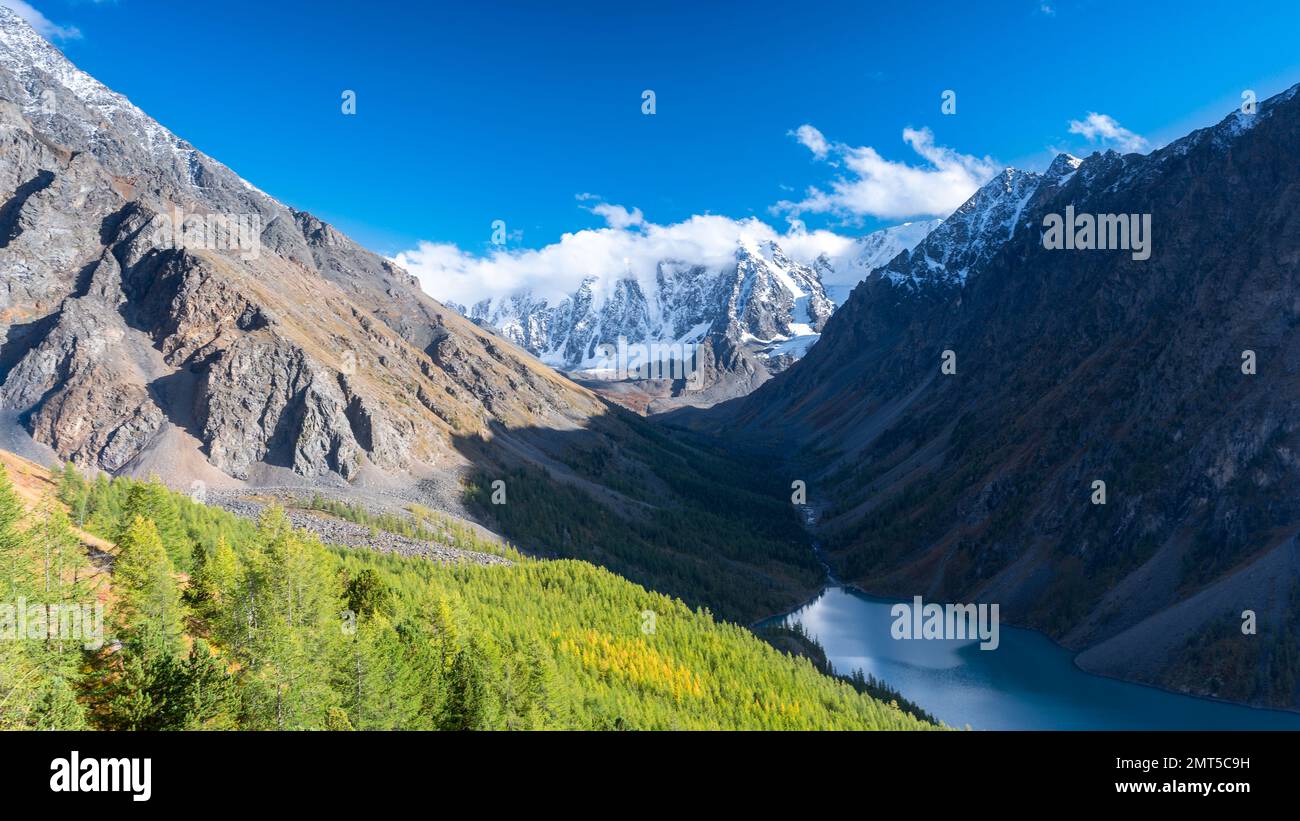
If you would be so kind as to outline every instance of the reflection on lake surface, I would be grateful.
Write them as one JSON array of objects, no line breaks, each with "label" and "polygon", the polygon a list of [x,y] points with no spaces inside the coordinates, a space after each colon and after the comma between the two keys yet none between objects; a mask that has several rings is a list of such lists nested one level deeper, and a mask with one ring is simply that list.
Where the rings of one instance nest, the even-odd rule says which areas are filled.
[{"label": "reflection on lake surface", "polygon": [[890,634],[892,600],[878,599],[839,586],[827,588],[817,600],[790,614],[767,623],[802,624],[809,635],[820,641],[837,672],[848,673],[859,668],[883,681],[950,726],[993,729],[1300,729],[1300,713],[1256,709],[1177,694],[1085,673],[1073,664],[1072,654],[1037,632],[1002,625],[999,648],[984,652],[974,640],[894,640]]}]

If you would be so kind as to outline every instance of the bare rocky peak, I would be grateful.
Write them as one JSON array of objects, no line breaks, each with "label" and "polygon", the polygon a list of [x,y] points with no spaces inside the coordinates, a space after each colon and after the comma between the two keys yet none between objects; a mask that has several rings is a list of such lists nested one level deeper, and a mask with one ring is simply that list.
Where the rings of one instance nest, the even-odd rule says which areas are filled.
[{"label": "bare rocky peak", "polygon": [[[466,462],[459,441],[485,435],[490,428],[572,427],[603,407],[598,400],[422,294],[413,278],[309,214],[286,207],[166,129],[122,97],[79,70],[11,11],[0,7],[0,411],[61,458],[111,471],[159,471],[179,482],[198,477],[216,482],[282,475],[321,481],[356,480],[370,467],[386,475],[454,468]],[[209,243],[158,232],[167,221],[242,221],[252,243],[232,248],[228,235],[200,234]]]}]

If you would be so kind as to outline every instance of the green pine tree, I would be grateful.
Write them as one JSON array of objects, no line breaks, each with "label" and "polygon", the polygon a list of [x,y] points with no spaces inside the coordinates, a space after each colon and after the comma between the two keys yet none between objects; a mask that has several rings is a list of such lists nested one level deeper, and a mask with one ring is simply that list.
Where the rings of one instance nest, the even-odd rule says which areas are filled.
[{"label": "green pine tree", "polygon": [[479,641],[471,637],[457,653],[448,676],[448,696],[439,729],[457,731],[490,729],[493,716],[489,663],[486,651]]},{"label": "green pine tree", "polygon": [[174,567],[188,568],[192,555],[192,543],[180,521],[179,502],[167,488],[155,478],[147,482],[135,482],[129,488],[119,521],[119,528],[113,540],[120,542],[137,517],[153,521],[162,545]]},{"label": "green pine tree", "polygon": [[173,567],[152,520],[137,516],[118,542],[118,554],[113,566],[113,584],[118,596],[115,609],[118,634],[133,652],[145,655],[176,656],[181,650],[183,607]]},{"label": "green pine tree", "polygon": [[0,463],[0,566],[5,577],[0,581],[3,585],[5,601],[16,602],[19,596],[26,596],[35,590],[30,540],[20,525],[24,517],[24,508],[17,496],[4,465]]},{"label": "green pine tree", "polygon": [[240,623],[229,627],[243,632],[236,649],[246,667],[245,684],[246,709],[254,726],[275,729],[318,729],[325,726],[331,707],[338,707],[340,698],[321,669],[321,660],[337,657],[337,648],[344,638],[342,613],[344,608],[338,576],[330,571],[330,557],[316,538],[294,531],[282,509],[273,506],[265,511],[258,523],[257,544],[246,561],[239,606],[235,607]]}]

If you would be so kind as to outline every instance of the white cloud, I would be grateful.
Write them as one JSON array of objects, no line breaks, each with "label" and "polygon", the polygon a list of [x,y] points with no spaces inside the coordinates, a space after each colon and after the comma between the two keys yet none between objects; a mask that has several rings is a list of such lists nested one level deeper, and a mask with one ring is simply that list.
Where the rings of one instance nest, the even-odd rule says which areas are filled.
[{"label": "white cloud", "polygon": [[634,208],[630,211],[623,206],[604,203],[599,203],[588,210],[604,219],[609,227],[617,229],[622,229],[644,225],[644,216],[639,208]]},{"label": "white cloud", "polygon": [[56,40],[78,39],[82,36],[80,30],[73,26],[64,26],[54,23],[38,10],[23,0],[0,0],[0,5],[11,9],[29,24],[37,33],[50,40]]},{"label": "white cloud", "polygon": [[1069,122],[1069,132],[1081,135],[1091,142],[1112,144],[1121,151],[1126,153],[1143,151],[1149,144],[1145,138],[1123,127],[1113,118],[1108,115],[1094,112],[1090,112],[1083,121],[1073,120]]},{"label": "white cloud", "polygon": [[774,212],[796,215],[806,212],[835,214],[855,220],[865,216],[893,219],[927,216],[948,216],[1001,168],[990,157],[978,158],[935,145],[930,129],[903,129],[902,138],[925,162],[919,166],[886,160],[872,147],[856,147],[830,142],[812,125],[803,125],[792,134],[819,159],[842,166],[849,174],[832,182],[829,192],[813,185],[799,202],[783,200],[773,207]]},{"label": "white cloud", "polygon": [[756,217],[737,220],[722,216],[698,215],[678,223],[663,225],[645,221],[639,210],[610,205],[603,210],[610,227],[566,233],[557,242],[538,249],[500,249],[481,255],[466,252],[453,244],[426,242],[396,255],[392,261],[418,277],[424,290],[437,299],[471,305],[485,298],[505,296],[528,288],[535,297],[556,301],[570,295],[586,276],[602,276],[602,285],[612,286],[619,276],[631,275],[649,286],[654,280],[659,262],[667,259],[719,268],[733,261],[738,241],[743,237],[758,243],[775,240],[791,258],[807,262],[824,253],[835,260],[852,252],[854,239],[823,230],[808,232],[799,224],[783,235]]},{"label": "white cloud", "polygon": [[831,147],[829,143],[821,132],[810,124],[803,124],[791,134],[803,145],[811,151],[817,160],[825,159]]}]

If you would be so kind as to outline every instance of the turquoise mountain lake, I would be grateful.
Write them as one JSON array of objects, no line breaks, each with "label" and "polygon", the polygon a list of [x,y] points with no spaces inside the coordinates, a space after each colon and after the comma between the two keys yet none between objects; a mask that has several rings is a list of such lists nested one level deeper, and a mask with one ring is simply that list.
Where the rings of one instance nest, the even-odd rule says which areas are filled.
[{"label": "turquoise mountain lake", "polygon": [[992,730],[1276,729],[1300,730],[1300,713],[1257,709],[1163,691],[1159,689],[1088,674],[1073,665],[1072,654],[1038,632],[1001,625],[998,649],[984,651],[972,640],[895,640],[890,636],[892,600],[871,597],[845,587],[831,585],[814,601],[785,616],[769,619],[766,623],[802,624],[808,634],[820,642],[838,673],[860,669],[882,680],[950,726]]}]

